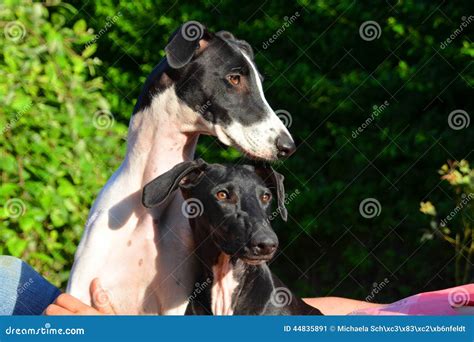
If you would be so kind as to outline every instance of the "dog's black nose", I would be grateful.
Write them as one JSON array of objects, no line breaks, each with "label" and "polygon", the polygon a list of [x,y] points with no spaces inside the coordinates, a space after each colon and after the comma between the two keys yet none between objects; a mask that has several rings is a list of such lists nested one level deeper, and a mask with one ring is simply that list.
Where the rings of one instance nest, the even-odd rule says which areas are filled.
[{"label": "dog's black nose", "polygon": [[269,237],[267,238],[262,240],[262,239],[252,241],[252,249],[255,255],[259,256],[263,256],[270,255],[274,253],[278,245],[278,241]]},{"label": "dog's black nose", "polygon": [[280,135],[276,140],[276,146],[278,151],[277,156],[280,158],[287,157],[294,153],[296,149],[296,146],[292,138],[285,134],[284,135]]}]

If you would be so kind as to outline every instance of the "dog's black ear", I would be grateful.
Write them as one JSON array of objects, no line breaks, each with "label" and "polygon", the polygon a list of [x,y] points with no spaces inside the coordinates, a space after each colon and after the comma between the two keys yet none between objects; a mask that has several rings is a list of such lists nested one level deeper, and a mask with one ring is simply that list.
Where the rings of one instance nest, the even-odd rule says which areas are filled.
[{"label": "dog's black ear", "polygon": [[235,44],[241,49],[253,60],[254,58],[254,53],[252,48],[249,43],[243,40],[240,40],[236,38],[233,34],[227,31],[220,31],[215,33],[216,36],[220,37],[220,38],[229,42]]},{"label": "dog's black ear", "polygon": [[182,25],[179,29],[174,32],[165,48],[166,56],[168,63],[172,68],[177,69],[181,68],[191,61],[196,52],[201,46],[200,41],[205,40],[209,40],[210,34],[207,30],[204,25],[196,21],[189,21]]},{"label": "dog's black ear", "polygon": [[222,30],[217,32],[214,34],[224,40],[229,40],[233,41],[237,39],[235,37],[231,32]]},{"label": "dog's black ear", "polygon": [[243,40],[237,40],[235,41],[239,48],[241,49],[249,56],[251,60],[254,60],[254,53],[252,48],[249,43]]},{"label": "dog's black ear", "polygon": [[142,203],[145,207],[149,208],[157,206],[165,202],[172,193],[179,187],[188,188],[198,183],[201,178],[202,178],[203,172],[207,165],[201,158],[194,161],[183,162],[175,166],[170,170],[156,178],[144,186],[142,196]]},{"label": "dog's black ear", "polygon": [[287,210],[285,206],[285,197],[284,180],[284,176],[276,171],[269,165],[262,164],[255,167],[255,172],[262,178],[268,188],[276,195],[277,199],[278,211],[280,215],[285,222],[287,221]]}]

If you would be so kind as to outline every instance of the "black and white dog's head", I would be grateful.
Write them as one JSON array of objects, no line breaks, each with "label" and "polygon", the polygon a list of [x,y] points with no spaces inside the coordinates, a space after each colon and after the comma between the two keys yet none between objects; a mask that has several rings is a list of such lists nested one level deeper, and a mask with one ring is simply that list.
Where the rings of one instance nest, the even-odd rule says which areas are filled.
[{"label": "black and white dog's head", "polygon": [[183,25],[172,35],[166,48],[166,59],[159,64],[149,78],[135,109],[135,113],[151,104],[153,97],[170,87],[174,87],[178,99],[202,118],[206,122],[205,131],[200,133],[215,135],[224,143],[235,147],[251,157],[270,160],[288,156],[294,152],[295,145],[289,132],[265,99],[262,86],[262,78],[257,69],[253,60],[253,50],[247,42],[235,38],[231,33],[223,31],[215,33],[209,32],[202,24],[192,21]]}]

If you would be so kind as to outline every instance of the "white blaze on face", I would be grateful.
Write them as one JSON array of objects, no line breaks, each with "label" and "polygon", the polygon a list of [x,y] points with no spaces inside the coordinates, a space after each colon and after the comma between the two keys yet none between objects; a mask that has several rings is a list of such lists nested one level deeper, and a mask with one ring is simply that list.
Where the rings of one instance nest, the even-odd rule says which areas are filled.
[{"label": "white blaze on face", "polygon": [[265,107],[265,113],[257,113],[263,114],[264,119],[250,126],[245,126],[240,123],[235,121],[225,128],[216,127],[216,136],[225,144],[237,146],[247,154],[267,160],[276,159],[278,151],[276,145],[277,137],[284,135],[291,136],[288,130],[269,105],[264,95],[261,81],[259,75],[255,66],[251,59],[243,52],[241,53],[247,61],[250,67],[256,83],[259,96]]}]

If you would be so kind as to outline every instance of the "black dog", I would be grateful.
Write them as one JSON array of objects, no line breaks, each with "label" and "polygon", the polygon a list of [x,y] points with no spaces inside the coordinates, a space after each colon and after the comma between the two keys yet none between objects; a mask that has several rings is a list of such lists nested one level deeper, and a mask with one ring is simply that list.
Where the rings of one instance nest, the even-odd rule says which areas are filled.
[{"label": "black dog", "polygon": [[269,167],[244,165],[238,166],[215,164],[208,164],[201,160],[179,164],[144,187],[142,202],[147,207],[156,206],[164,202],[179,187],[185,199],[182,213],[188,215],[193,230],[196,247],[195,252],[203,267],[198,278],[199,290],[192,293],[186,314],[205,315],[321,315],[320,311],[308,305],[289,290],[270,270],[266,263],[274,256],[278,246],[278,240],[268,220],[271,207],[272,192],[277,198],[279,214],[286,220],[287,212],[284,206],[284,197],[283,176]]}]

